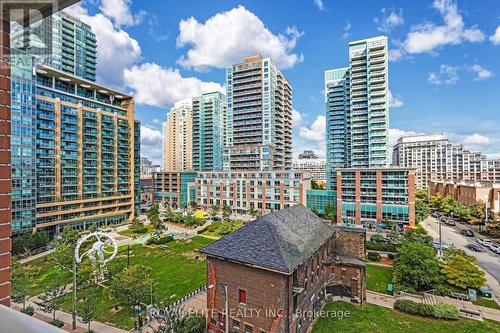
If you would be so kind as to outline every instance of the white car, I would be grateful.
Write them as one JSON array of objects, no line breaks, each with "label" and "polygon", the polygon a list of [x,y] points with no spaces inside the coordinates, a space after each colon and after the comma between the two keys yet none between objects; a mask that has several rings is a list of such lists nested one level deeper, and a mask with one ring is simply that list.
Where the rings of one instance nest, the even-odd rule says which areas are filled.
[{"label": "white car", "polygon": [[490,247],[490,245],[493,245],[492,241],[488,239],[477,239],[477,242],[481,245],[485,246],[486,247]]},{"label": "white car", "polygon": [[500,246],[493,244],[492,243],[489,247],[491,251],[492,251],[497,254],[500,254]]}]

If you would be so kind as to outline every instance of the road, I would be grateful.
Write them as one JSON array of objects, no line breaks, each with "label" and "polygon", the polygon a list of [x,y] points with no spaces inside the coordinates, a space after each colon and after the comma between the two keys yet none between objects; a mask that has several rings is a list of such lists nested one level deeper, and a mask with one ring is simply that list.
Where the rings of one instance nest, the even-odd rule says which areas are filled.
[{"label": "road", "polygon": [[[500,256],[485,248],[485,252],[480,253],[469,250],[466,245],[470,243],[476,243],[477,237],[465,237],[459,231],[467,227],[462,226],[457,223],[457,226],[448,226],[443,223],[442,226],[442,242],[450,244],[454,244],[455,248],[462,249],[468,254],[476,257],[479,266],[483,268],[487,273],[487,283],[493,291],[498,300],[500,297]],[[422,225],[434,239],[439,239],[439,224],[436,218],[429,217],[420,224]],[[475,232],[475,236],[477,236],[478,232]]]}]

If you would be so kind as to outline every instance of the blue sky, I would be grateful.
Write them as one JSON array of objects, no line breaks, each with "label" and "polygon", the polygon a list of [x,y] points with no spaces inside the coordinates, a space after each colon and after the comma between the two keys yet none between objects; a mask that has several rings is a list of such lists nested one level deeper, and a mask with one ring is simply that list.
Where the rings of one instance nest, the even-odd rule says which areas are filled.
[{"label": "blue sky", "polygon": [[161,162],[161,125],[174,102],[211,90],[224,89],[224,67],[242,60],[244,56],[258,53],[273,58],[292,85],[294,111],[294,152],[311,148],[324,155],[324,131],[323,72],[327,69],[346,66],[348,59],[347,45],[349,41],[381,35],[388,35],[390,53],[389,74],[392,97],[390,119],[391,141],[404,134],[441,132],[447,134],[452,141],[494,157],[500,157],[500,2],[488,0],[382,1],[306,0],[241,1],[143,0],[85,0],[67,10],[93,27],[98,39],[98,82],[136,94],[136,118],[142,121],[142,154],[157,162]]}]

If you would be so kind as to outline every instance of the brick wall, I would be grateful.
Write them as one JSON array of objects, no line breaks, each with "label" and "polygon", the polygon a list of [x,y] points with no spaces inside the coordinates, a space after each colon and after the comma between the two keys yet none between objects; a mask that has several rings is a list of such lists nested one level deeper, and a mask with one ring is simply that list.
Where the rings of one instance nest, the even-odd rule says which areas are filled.
[{"label": "brick wall", "polygon": [[[231,332],[244,332],[245,324],[252,325],[254,333],[262,329],[268,332],[284,332],[284,318],[279,316],[266,315],[266,311],[281,309],[282,314],[287,306],[286,299],[287,276],[282,274],[218,259],[209,257],[207,261],[207,286],[215,286],[208,289],[207,298],[207,304],[209,328],[217,332],[225,332],[218,321],[218,313],[225,309],[224,284],[228,284],[228,307],[230,312],[229,327]],[[239,289],[246,290],[247,294],[247,301],[245,305],[239,303],[238,298]],[[232,323],[233,318],[239,320],[241,329],[234,329]],[[258,315],[256,311],[261,311]]]},{"label": "brick wall", "polygon": [[364,232],[356,230],[350,230],[346,227],[335,227],[337,234],[337,238],[334,244],[334,251],[339,254],[343,255],[357,258],[361,259],[365,259],[365,245],[366,235]]},{"label": "brick wall", "polygon": [[[11,191],[10,136],[10,68],[4,64],[0,64],[0,304],[10,305],[10,282],[11,248],[11,199],[10,195]],[[1,21],[0,32],[0,56],[5,57],[10,56],[10,23],[6,21]]]}]

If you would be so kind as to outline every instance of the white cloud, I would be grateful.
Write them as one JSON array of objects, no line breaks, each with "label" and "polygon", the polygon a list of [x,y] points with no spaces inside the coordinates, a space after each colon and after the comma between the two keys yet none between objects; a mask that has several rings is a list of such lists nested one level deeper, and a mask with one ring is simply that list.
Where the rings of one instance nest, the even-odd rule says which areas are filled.
[{"label": "white cloud", "polygon": [[439,73],[434,72],[430,72],[428,76],[428,82],[435,85],[454,84],[459,80],[458,70],[458,66],[453,66],[441,64]]},{"label": "white cloud", "polygon": [[476,76],[473,80],[475,81],[489,79],[487,78],[491,78],[495,75],[490,71],[477,64],[473,64],[475,65],[470,66],[469,70],[475,73],[477,75]]},{"label": "white cloud", "polygon": [[321,142],[326,142],[326,119],[324,115],[319,115],[310,127],[300,127],[299,133],[300,137],[301,137],[307,140]]},{"label": "white cloud", "polygon": [[181,21],[179,25],[180,34],[177,39],[177,47],[190,46],[189,50],[178,61],[182,66],[199,70],[204,70],[210,67],[223,68],[242,61],[244,57],[255,54],[261,54],[266,57],[270,57],[279,67],[283,69],[292,67],[303,60],[303,55],[294,53],[297,41],[303,34],[295,27],[288,27],[285,32],[276,35],[271,32],[257,16],[241,5],[228,11],[216,14],[203,23],[199,22],[193,17]]},{"label": "white cloud", "polygon": [[292,124],[293,128],[298,128],[302,125],[303,119],[303,117],[301,113],[295,109],[293,109],[292,114]]},{"label": "white cloud", "polygon": [[98,46],[97,51],[97,77],[98,81],[105,85],[118,86],[123,86],[123,75],[124,69],[130,67],[138,62],[141,57],[141,49],[138,42],[134,39],[125,31],[121,29],[116,29],[110,19],[100,13],[93,16],[89,15],[88,11],[78,4],[65,9],[71,14],[79,18],[84,22],[91,26],[92,30],[96,35],[97,42]]},{"label": "white cloud", "polygon": [[162,146],[163,136],[161,131],[157,130],[146,125],[141,125],[141,156],[149,158],[154,164],[162,164],[162,158],[163,154],[162,151]]},{"label": "white cloud", "polygon": [[317,6],[320,11],[326,11],[326,8],[323,1],[321,0],[314,0],[314,4]]},{"label": "white cloud", "polygon": [[462,144],[470,149],[475,150],[481,150],[487,146],[491,144],[491,139],[485,136],[478,133],[474,133],[474,134],[466,136],[462,141]]},{"label": "white cloud", "polygon": [[441,15],[444,22],[441,26],[429,22],[413,26],[401,46],[401,52],[406,53],[415,54],[429,52],[434,52],[438,48],[447,45],[453,45],[460,44],[464,42],[480,42],[484,41],[485,37],[482,31],[475,26],[466,28],[462,17],[459,13],[456,2],[452,0],[434,0],[433,6]]},{"label": "white cloud", "polygon": [[127,26],[132,26],[137,25],[141,23],[146,13],[142,11],[136,14],[132,14],[130,7],[131,5],[131,0],[102,0],[101,4],[99,8],[103,14],[109,18],[114,21],[116,27]]},{"label": "white cloud", "polygon": [[177,69],[165,68],[154,63],[145,63],[138,66],[134,66],[129,69],[125,69],[124,76],[126,84],[134,90],[135,99],[138,103],[161,107],[166,107],[182,99],[193,97],[205,92],[218,91],[223,91],[223,87],[219,83],[211,82],[206,82],[194,77],[182,77],[180,73]]},{"label": "white cloud", "polygon": [[489,37],[490,41],[495,45],[499,45],[500,43],[500,24],[496,29],[494,34]]},{"label": "white cloud", "polygon": [[389,106],[392,108],[398,108],[403,106],[404,104],[404,103],[401,99],[396,96],[394,96],[390,90],[388,90],[388,94]]},{"label": "white cloud", "polygon": [[401,8],[398,12],[393,9],[389,10],[385,8],[381,9],[382,18],[375,18],[374,21],[377,25],[377,30],[385,33],[389,32],[393,29],[404,24],[403,11]]},{"label": "white cloud", "polygon": [[411,131],[401,130],[403,129],[390,128],[388,134],[388,148],[391,153],[394,146],[401,137],[409,136],[418,134],[417,132]]},{"label": "white cloud", "polygon": [[351,34],[350,30],[351,31],[352,26],[350,22],[348,21],[346,21],[346,25],[344,27],[344,32],[342,36],[342,38],[346,38]]}]

